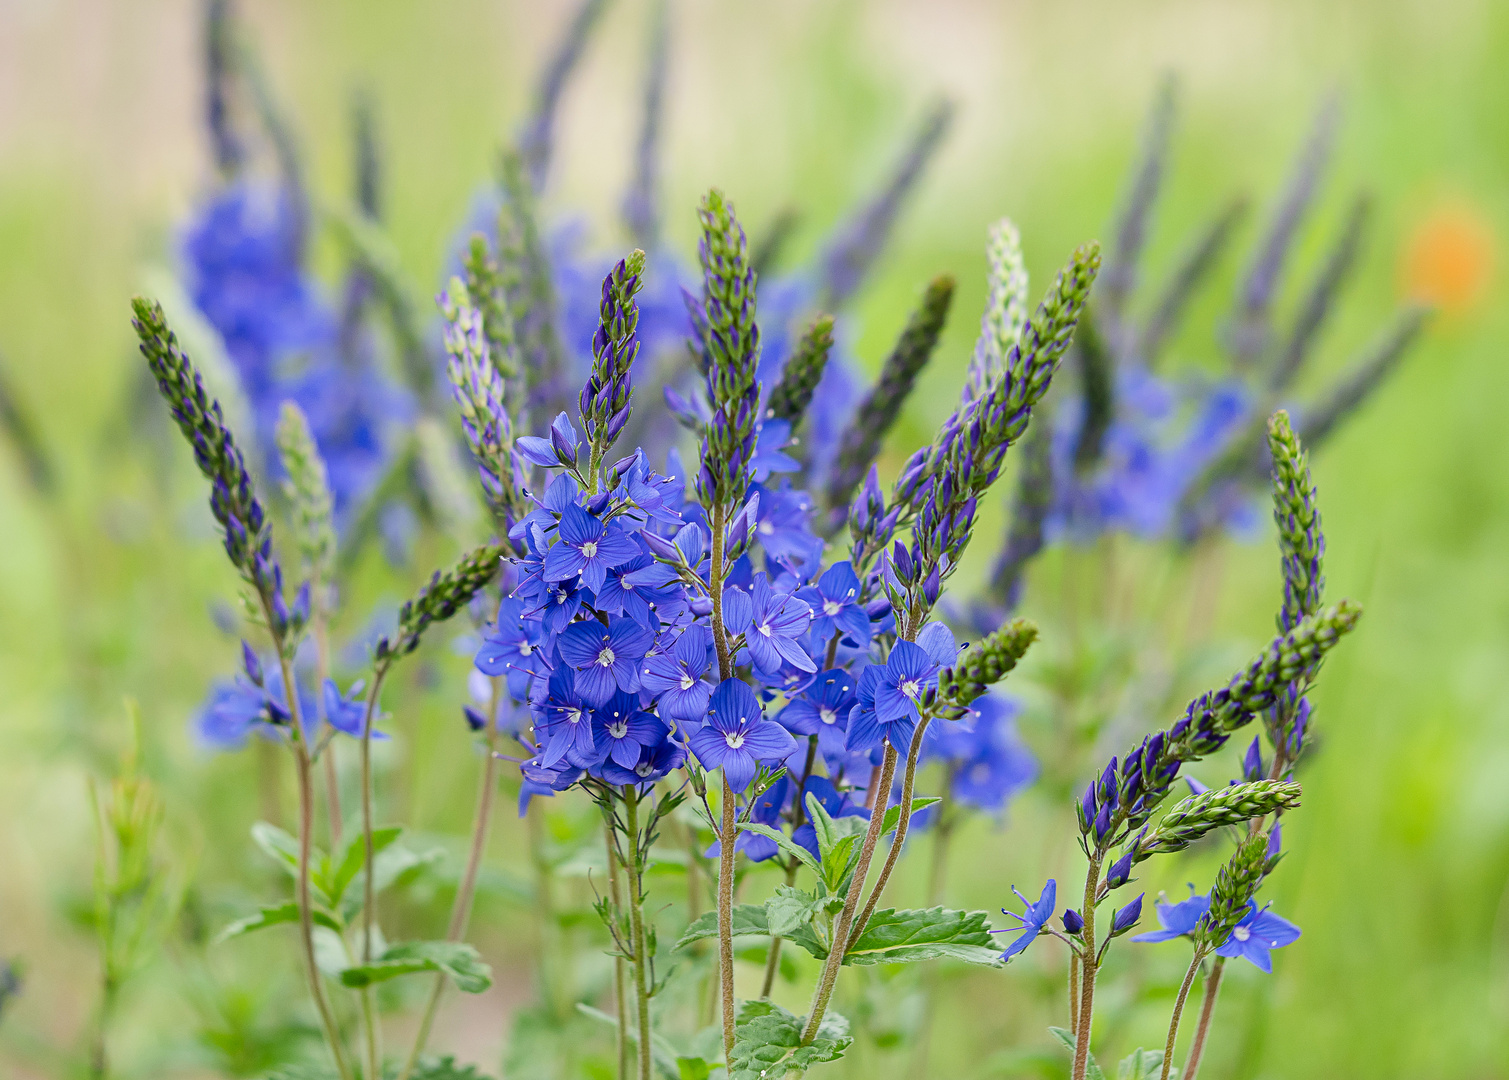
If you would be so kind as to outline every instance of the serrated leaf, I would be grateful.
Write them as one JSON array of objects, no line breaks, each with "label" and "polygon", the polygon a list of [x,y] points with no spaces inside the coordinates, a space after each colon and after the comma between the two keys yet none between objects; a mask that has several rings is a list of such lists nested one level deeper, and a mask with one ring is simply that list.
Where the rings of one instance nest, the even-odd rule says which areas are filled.
[{"label": "serrated leaf", "polygon": [[809,820],[813,824],[818,843],[820,860],[826,865],[829,854],[844,837],[861,835],[867,831],[869,824],[868,820],[855,814],[835,819],[831,817],[814,794],[808,792],[805,803]]},{"label": "serrated leaf", "polygon": [[856,846],[859,842],[859,836],[847,835],[839,838],[823,858],[823,880],[829,892],[838,892],[842,883],[849,873],[857,857]]},{"label": "serrated leaf", "polygon": [[[736,905],[733,911],[732,936],[770,936],[770,931],[764,907],[753,905]],[[716,937],[718,932],[716,911],[704,913],[691,923],[672,948],[680,949],[696,941]],[[802,926],[783,936],[802,947],[819,960],[826,958],[828,952],[808,926]]]},{"label": "serrated leaf", "polygon": [[876,911],[852,948],[845,954],[844,965],[867,966],[888,963],[904,963],[946,958],[990,966],[1001,966],[1000,953],[989,932],[988,916],[984,911],[964,912],[939,908],[905,910],[887,909]]},{"label": "serrated leaf", "polygon": [[759,823],[745,822],[738,825],[740,831],[753,832],[773,840],[783,852],[798,859],[810,868],[821,879],[823,875],[822,867],[806,849],[797,844],[780,831]]},{"label": "serrated leaf", "polygon": [[[235,937],[271,926],[298,922],[300,918],[298,905],[293,900],[282,904],[264,906],[255,914],[236,921],[225,927],[214,939],[212,944],[218,944]],[[311,912],[313,922],[339,933],[343,928],[339,921],[331,914],[316,907]]]},{"label": "serrated leaf", "polygon": [[[887,808],[882,820],[881,835],[889,834],[899,826],[901,808],[899,804]],[[915,797],[911,804],[911,812],[914,816],[918,811],[924,809],[941,801],[939,797],[929,797]]]},{"label": "serrated leaf", "polygon": [[[1140,1047],[1118,1064],[1118,1080],[1152,1080],[1160,1074],[1164,1056],[1163,1051],[1148,1051]],[[1176,1070],[1171,1072],[1171,1076],[1175,1076]]]},{"label": "serrated leaf", "polygon": [[729,1080],[772,1080],[793,1069],[804,1070],[816,1064],[837,1060],[852,1042],[847,1021],[837,1013],[829,1012],[820,1025],[817,1036],[810,1045],[801,1046],[801,1035],[804,1019],[768,1001],[749,1001],[741,1006],[736,1020],[735,1041],[729,1065]]},{"label": "serrated leaf", "polygon": [[[299,855],[299,844],[297,839],[282,829],[267,822],[256,822],[251,829],[251,835],[254,841],[262,851],[285,868],[292,876],[297,874]],[[311,863],[316,863],[324,855],[317,848],[312,850]]]},{"label": "serrated leaf", "polygon": [[[1058,1027],[1049,1027],[1049,1031],[1059,1042],[1065,1046],[1072,1056],[1076,1048],[1074,1035],[1066,1029]],[[1103,1071],[1095,1061],[1092,1053],[1087,1058],[1086,1080],[1105,1080]]]},{"label": "serrated leaf", "polygon": [[427,1058],[420,1061],[409,1075],[411,1080],[491,1080],[488,1076],[478,1071],[473,1064],[458,1064],[452,1056],[447,1055],[440,1058]]},{"label": "serrated leaf", "polygon": [[480,993],[489,988],[492,982],[491,971],[475,948],[465,943],[440,941],[405,942],[388,948],[370,964],[347,967],[339,973],[341,982],[348,987],[359,988],[404,975],[427,971],[441,971],[448,975],[460,990],[470,993]]},{"label": "serrated leaf", "polygon": [[769,932],[774,935],[787,936],[810,923],[819,910],[818,903],[810,893],[783,884],[777,886],[774,895],[766,901],[764,908]]}]

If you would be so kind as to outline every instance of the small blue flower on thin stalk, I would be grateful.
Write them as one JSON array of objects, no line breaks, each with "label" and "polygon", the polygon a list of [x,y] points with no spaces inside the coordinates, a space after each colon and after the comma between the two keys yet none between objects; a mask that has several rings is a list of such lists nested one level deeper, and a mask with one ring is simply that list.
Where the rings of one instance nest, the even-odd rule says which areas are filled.
[{"label": "small blue flower on thin stalk", "polygon": [[607,628],[595,620],[572,623],[557,638],[557,649],[562,659],[576,671],[575,689],[593,707],[605,706],[618,690],[636,693],[640,688],[639,670],[653,641],[653,632],[626,619],[610,619]]},{"label": "small blue flower on thin stalk", "polygon": [[671,718],[696,723],[706,714],[712,687],[704,680],[710,666],[711,635],[703,625],[693,624],[683,631],[668,651],[661,651],[647,658],[641,676],[641,688],[656,696],[659,709]]},{"label": "small blue flower on thin stalk", "polygon": [[711,696],[707,723],[690,736],[691,748],[706,770],[721,769],[734,792],[742,793],[754,777],[759,763],[785,760],[797,746],[788,732],[774,721],[766,719],[758,699],[748,684],[736,679],[728,679],[719,684]]},{"label": "small blue flower on thin stalk", "polygon": [[565,508],[560,520],[559,541],[545,554],[544,575],[546,581],[553,582],[575,578],[594,593],[602,588],[608,571],[638,557],[642,550],[617,523],[603,523],[573,502]]},{"label": "small blue flower on thin stalk", "polygon": [[1038,900],[1032,903],[1014,886],[1012,890],[1025,906],[1024,914],[1018,914],[1003,908],[1002,914],[1020,921],[1021,927],[991,931],[995,933],[1019,933],[1001,954],[1001,959],[1005,961],[1024,951],[1046,927],[1053,916],[1056,904],[1056,879],[1048,879]]}]

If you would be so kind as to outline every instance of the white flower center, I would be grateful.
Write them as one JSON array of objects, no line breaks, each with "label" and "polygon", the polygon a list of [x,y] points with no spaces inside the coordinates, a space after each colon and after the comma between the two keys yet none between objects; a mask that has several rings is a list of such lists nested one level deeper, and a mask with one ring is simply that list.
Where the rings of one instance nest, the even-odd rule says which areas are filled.
[{"label": "white flower center", "polygon": [[612,647],[604,647],[601,651],[597,659],[597,663],[603,667],[610,667],[616,658]]},{"label": "white flower center", "polygon": [[578,709],[568,709],[565,714],[566,718],[569,723],[574,724],[581,720],[583,716],[583,712]]},{"label": "white flower center", "polygon": [[623,739],[627,733],[627,724],[623,721],[619,721],[608,725],[606,730],[610,736],[616,739]]},{"label": "white flower center", "polygon": [[836,616],[841,610],[841,606],[837,601],[827,600],[823,604],[823,611],[826,616]]},{"label": "white flower center", "polygon": [[741,729],[730,733],[725,733],[725,740],[729,749],[736,749],[741,747],[746,737]]},{"label": "white flower center", "polygon": [[766,637],[770,637],[772,632],[769,623],[761,625],[757,628],[762,635]]},{"label": "white flower center", "polygon": [[757,528],[760,533],[767,536],[773,534],[774,530],[773,522],[768,521],[760,523]]},{"label": "white flower center", "polygon": [[553,593],[555,602],[560,603],[566,602],[567,596],[566,592],[562,589],[558,589]]},{"label": "white flower center", "polygon": [[598,546],[596,541],[588,541],[582,545],[581,551],[583,556],[587,558],[592,558],[596,556]]},{"label": "white flower center", "polygon": [[825,725],[832,725],[836,723],[837,717],[837,713],[831,708],[823,707],[819,709],[819,719]]},{"label": "white flower center", "polygon": [[529,642],[525,641],[520,644],[519,651],[522,656],[527,656],[531,655],[533,647]]},{"label": "white flower center", "polygon": [[689,690],[695,685],[695,681],[688,673],[683,673],[680,682],[680,689],[684,691]]},{"label": "white flower center", "polygon": [[913,680],[907,680],[901,684],[900,688],[904,695],[910,698],[915,698],[919,695],[921,688],[920,682]]},{"label": "white flower center", "polygon": [[644,776],[650,775],[653,771],[653,765],[649,762],[643,762],[636,766],[635,771],[637,775]]},{"label": "white flower center", "polygon": [[1233,930],[1233,935],[1237,941],[1242,942],[1249,940],[1251,933],[1247,927],[1238,926]]}]

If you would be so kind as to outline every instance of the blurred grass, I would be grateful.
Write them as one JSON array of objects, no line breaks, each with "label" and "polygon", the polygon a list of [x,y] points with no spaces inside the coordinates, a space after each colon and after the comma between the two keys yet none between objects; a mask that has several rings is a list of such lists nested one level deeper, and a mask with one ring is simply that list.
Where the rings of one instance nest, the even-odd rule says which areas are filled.
[{"label": "blurred grass", "polygon": [[[1172,67],[1185,89],[1172,173],[1150,256],[1164,266],[1185,232],[1236,190],[1265,207],[1325,90],[1342,87],[1347,107],[1337,162],[1300,260],[1313,259],[1357,186],[1376,193],[1376,226],[1363,269],[1325,340],[1316,378],[1339,369],[1400,297],[1416,235],[1454,213],[1500,262],[1509,206],[1509,9],[1485,2],[856,3],[691,4],[678,4],[667,170],[673,236],[689,241],[694,198],[711,182],[727,187],[754,233],[788,203],[803,211],[799,256],[874,178],[932,93],[955,93],[964,111],[860,308],[860,354],[875,364],[926,278],[946,268],[962,282],[946,346],[955,386],[983,294],[983,228],[1003,212],[1021,224],[1036,294],[1076,243],[1103,232],[1157,76]],[[208,608],[235,592],[203,514],[200,489],[153,411],[132,405],[139,379],[125,307],[146,263],[170,258],[171,231],[206,178],[198,124],[197,11],[189,2],[59,3],[0,9],[0,355],[63,478],[55,501],[37,499],[8,447],[0,463],[0,953],[28,958],[27,991],[0,1025],[0,1061],[9,1076],[68,1075],[70,1048],[89,1021],[93,967],[89,939],[66,914],[88,884],[91,843],[82,776],[105,769],[124,737],[120,695],[138,695],[149,723],[147,762],[167,793],[170,825],[208,882],[257,881],[244,835],[258,808],[253,755],[206,758],[191,745],[185,721],[209,681],[231,665],[233,641],[213,630]],[[1502,432],[1509,398],[1509,290],[1495,273],[1483,294],[1442,315],[1392,384],[1317,457],[1333,589],[1368,605],[1363,627],[1329,667],[1317,696],[1323,746],[1273,896],[1306,931],[1267,978],[1245,969],[1229,980],[1208,1073],[1213,1077],[1509,1077],[1509,677],[1509,455]],[[417,282],[436,282],[442,254],[563,16],[558,4],[283,3],[246,6],[280,91],[298,117],[317,192],[335,198],[350,184],[344,124],[352,85],[370,85],[382,111],[391,231]],[[589,207],[601,243],[621,244],[612,218],[634,134],[643,3],[615,4],[565,102],[552,207]],[[934,1044],[938,1075],[1034,1075],[992,1054],[1047,1043],[1029,987],[1061,962],[1042,945],[1007,977],[975,974],[953,983]],[[1062,811],[1028,797],[1003,831],[977,821],[957,840],[952,902],[993,908],[1055,866]],[[460,832],[468,818],[471,772],[453,703],[409,692],[414,751],[388,788],[420,829]],[[178,985],[250,962],[241,954],[199,962],[178,954],[138,986],[120,1056],[142,1076],[177,1071],[189,1007]],[[1277,593],[1272,549],[1260,543],[1228,550],[1214,638],[1246,648],[1265,637]],[[1196,363],[1212,338],[1241,260],[1230,260],[1176,350]],[[498,900],[480,913],[480,936],[496,963],[520,955],[515,909]],[[927,438],[951,406],[951,390],[915,400],[894,442],[901,449]],[[1119,1048],[1161,1042],[1162,1004],[1131,1007]],[[1209,877],[1208,856],[1144,884],[1174,890]],[[850,1068],[901,1075],[907,1058],[866,1047]],[[522,867],[521,831],[506,821],[494,845],[499,864]],[[1126,952],[1166,982],[1177,977],[1169,952]],[[288,973],[268,991],[268,1022],[289,1016]],[[508,1001],[496,996],[466,1026],[494,1030]],[[428,661],[456,680],[465,661],[437,652]],[[249,895],[207,895],[209,917]],[[365,600],[402,586],[368,576]],[[1032,584],[1055,588],[1052,564]]]}]

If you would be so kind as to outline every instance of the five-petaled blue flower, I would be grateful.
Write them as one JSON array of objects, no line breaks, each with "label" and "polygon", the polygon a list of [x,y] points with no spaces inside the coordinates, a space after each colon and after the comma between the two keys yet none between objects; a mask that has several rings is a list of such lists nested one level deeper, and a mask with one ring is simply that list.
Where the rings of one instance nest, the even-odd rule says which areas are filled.
[{"label": "five-petaled blue flower", "polygon": [[844,669],[834,668],[819,674],[798,697],[794,698],[778,716],[778,720],[796,735],[819,736],[819,746],[826,758],[843,752],[849,715],[856,702],[856,681]]},{"label": "five-petaled blue flower", "polygon": [[488,676],[506,675],[509,693],[515,701],[527,700],[529,684],[534,676],[549,671],[550,665],[543,628],[537,620],[524,618],[522,603],[518,599],[506,598],[500,604],[495,624],[487,633],[474,661],[476,667]]},{"label": "five-petaled blue flower", "polygon": [[765,718],[760,703],[753,690],[744,682],[731,678],[724,681],[712,692],[707,724],[690,736],[691,747],[705,768],[711,770],[721,768],[728,783],[735,792],[743,793],[755,775],[758,763],[784,759],[795,750],[795,742],[787,731],[778,724]]},{"label": "five-petaled blue flower", "polygon": [[620,692],[614,695],[608,703],[594,711],[593,718],[594,742],[599,760],[606,757],[627,770],[639,765],[642,750],[657,745],[665,739],[669,732],[667,723],[653,714],[639,709],[638,696]]},{"label": "five-petaled blue flower", "polygon": [[[1228,958],[1244,958],[1265,972],[1272,972],[1271,950],[1291,944],[1301,936],[1300,928],[1268,909],[1259,909],[1250,901],[1248,912],[1231,933],[1215,950],[1217,955]],[[1136,936],[1129,940],[1146,943],[1155,943],[1193,935],[1208,912],[1210,904],[1208,895],[1195,894],[1192,886],[1190,898],[1178,903],[1160,902],[1155,906],[1161,929]]]},{"label": "five-petaled blue flower", "polygon": [[1021,921],[1021,927],[992,931],[996,933],[1018,932],[1018,936],[1012,941],[1001,955],[1002,960],[1007,960],[1021,952],[1041,933],[1054,914],[1056,903],[1056,879],[1048,879],[1037,902],[1031,902],[1014,886],[1012,890],[1025,906],[1025,912],[1020,915],[1003,908],[1001,913]]},{"label": "five-petaled blue flower", "polygon": [[780,592],[772,587],[767,574],[761,573],[754,577],[750,594],[731,588],[725,591],[725,621],[731,631],[742,634],[751,660],[757,670],[766,675],[778,673],[786,663],[804,673],[814,673],[818,668],[797,640],[806,633],[811,621],[811,610],[807,603],[791,594]]},{"label": "five-petaled blue flower", "polygon": [[825,647],[835,634],[842,634],[850,645],[861,648],[868,645],[871,637],[870,617],[858,602],[859,582],[850,562],[844,561],[835,564],[823,573],[816,585],[803,590],[798,594],[813,610],[811,629],[815,643]]},{"label": "five-petaled blue flower", "polygon": [[698,623],[686,628],[667,652],[656,653],[646,659],[641,676],[641,687],[657,696],[661,713],[674,719],[691,722],[700,721],[706,713],[712,688],[703,678],[710,666],[709,650],[710,635],[707,629]]},{"label": "five-petaled blue flower", "polygon": [[653,632],[626,619],[611,619],[607,627],[594,620],[572,623],[557,638],[557,649],[561,658],[576,671],[575,687],[585,700],[596,708],[605,705],[619,689],[633,694],[640,689],[639,670],[654,639]]},{"label": "five-petaled blue flower", "polygon": [[549,681],[547,697],[539,709],[540,715],[536,725],[536,735],[544,745],[539,757],[540,767],[547,770],[559,769],[563,761],[580,770],[595,764],[598,760],[589,704],[576,688],[576,672],[562,665],[553,672]]},{"label": "five-petaled blue flower", "polygon": [[557,543],[548,550],[544,562],[545,581],[553,582],[578,578],[585,587],[595,592],[602,588],[608,571],[641,555],[641,549],[619,524],[611,523],[605,524],[576,503],[571,503],[562,512]]}]

